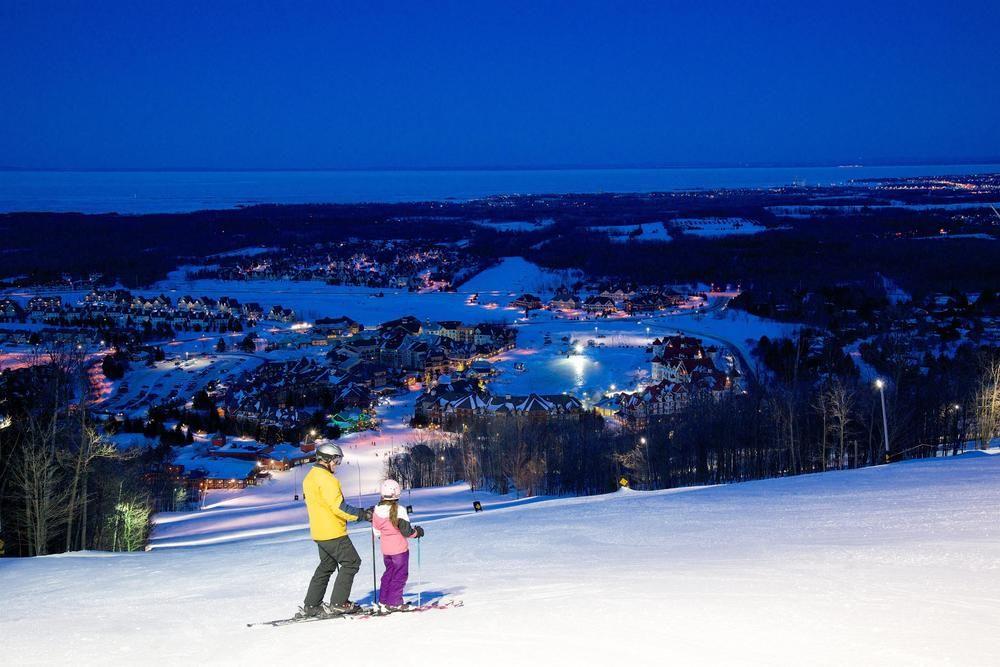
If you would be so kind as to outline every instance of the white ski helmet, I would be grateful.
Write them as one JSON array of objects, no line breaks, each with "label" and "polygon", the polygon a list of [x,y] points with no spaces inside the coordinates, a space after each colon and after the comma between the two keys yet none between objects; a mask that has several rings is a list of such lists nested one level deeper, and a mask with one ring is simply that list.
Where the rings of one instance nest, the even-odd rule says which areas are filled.
[{"label": "white ski helmet", "polygon": [[380,494],[382,499],[391,500],[398,500],[401,494],[401,486],[396,480],[388,479],[383,481],[380,488]]},{"label": "white ski helmet", "polygon": [[338,445],[326,443],[319,446],[316,451],[317,458],[324,461],[334,460],[336,458],[343,459],[343,451]]}]

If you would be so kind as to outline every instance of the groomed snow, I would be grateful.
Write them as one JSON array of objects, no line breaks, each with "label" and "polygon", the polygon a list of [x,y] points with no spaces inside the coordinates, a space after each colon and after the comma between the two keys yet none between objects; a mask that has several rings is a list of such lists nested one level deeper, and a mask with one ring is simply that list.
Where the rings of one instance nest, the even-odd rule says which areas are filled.
[{"label": "groomed snow", "polygon": [[[995,664],[1000,642],[995,626],[1000,594],[1000,456],[968,456],[708,488],[552,500],[502,508],[438,519],[416,507],[415,521],[426,526],[419,567],[414,553],[408,595],[464,599],[464,608],[360,621],[338,620],[280,628],[246,628],[246,622],[287,616],[299,604],[317,556],[304,528],[234,543],[127,554],[82,553],[33,559],[0,559],[1,627],[4,664],[187,664],[358,665],[391,662],[425,665],[764,664],[798,665]],[[352,599],[368,601],[371,587],[371,543],[367,530],[351,533],[364,560]],[[459,486],[429,492],[446,505],[461,505],[469,496]]]}]

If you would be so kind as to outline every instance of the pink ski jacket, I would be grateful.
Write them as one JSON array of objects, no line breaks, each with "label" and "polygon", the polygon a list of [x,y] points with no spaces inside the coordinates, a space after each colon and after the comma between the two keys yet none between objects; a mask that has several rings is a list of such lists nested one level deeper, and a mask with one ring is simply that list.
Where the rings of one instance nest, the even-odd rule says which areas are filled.
[{"label": "pink ski jacket", "polygon": [[398,527],[391,524],[390,517],[390,504],[379,504],[375,508],[372,520],[373,527],[377,536],[381,537],[381,549],[383,554],[388,556],[395,555],[408,551],[407,538],[416,535],[416,531],[412,527],[408,520],[408,515],[403,505],[398,505],[397,514]]}]

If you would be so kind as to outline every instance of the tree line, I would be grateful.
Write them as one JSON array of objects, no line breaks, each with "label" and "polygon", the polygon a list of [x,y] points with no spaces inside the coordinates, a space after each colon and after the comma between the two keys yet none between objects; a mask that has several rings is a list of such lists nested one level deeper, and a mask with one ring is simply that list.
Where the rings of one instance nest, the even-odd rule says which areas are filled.
[{"label": "tree line", "polygon": [[0,535],[6,555],[31,556],[86,549],[115,550],[135,550],[145,546],[155,499],[154,489],[145,474],[157,452],[121,451],[104,437],[102,425],[94,420],[88,407],[86,366],[77,352],[49,352],[44,363],[4,373],[0,389],[8,418],[0,432]]},{"label": "tree line", "polygon": [[838,355],[815,347],[806,336],[796,339],[762,340],[758,381],[747,393],[732,392],[719,398],[700,396],[676,414],[648,421],[635,428],[607,427],[596,414],[579,421],[536,422],[519,418],[469,419],[446,438],[412,443],[408,451],[389,458],[386,473],[413,488],[466,481],[475,489],[530,495],[585,495],[612,491],[623,477],[632,486],[645,489],[734,482],[868,466],[908,459],[958,454],[972,441],[985,448],[1000,432],[1000,358],[990,349],[963,348],[953,357],[939,357],[931,367],[915,367],[900,357],[886,367],[885,390],[888,439],[884,431],[879,390]]}]

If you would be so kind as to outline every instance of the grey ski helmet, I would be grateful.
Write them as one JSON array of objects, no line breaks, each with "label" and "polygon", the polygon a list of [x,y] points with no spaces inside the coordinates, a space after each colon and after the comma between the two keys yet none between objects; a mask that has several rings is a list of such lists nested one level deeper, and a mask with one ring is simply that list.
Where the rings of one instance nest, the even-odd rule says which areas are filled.
[{"label": "grey ski helmet", "polygon": [[343,457],[343,451],[338,445],[326,443],[319,446],[316,451],[318,459],[325,461],[330,461],[337,458],[342,459]]}]

